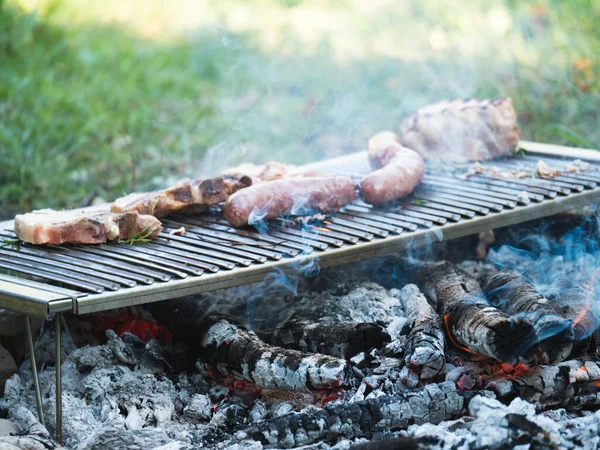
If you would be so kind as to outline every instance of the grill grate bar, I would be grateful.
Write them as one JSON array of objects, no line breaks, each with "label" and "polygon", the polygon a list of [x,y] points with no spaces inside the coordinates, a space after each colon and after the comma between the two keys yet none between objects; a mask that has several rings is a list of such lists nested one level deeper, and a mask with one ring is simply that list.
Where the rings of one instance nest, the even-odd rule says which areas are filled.
[{"label": "grill grate bar", "polygon": [[[390,223],[408,230],[410,231],[414,231],[418,229],[418,224],[422,224],[426,225],[426,222],[419,219],[414,219],[410,217],[397,214],[374,208],[369,205],[356,203],[345,206],[344,210],[360,212],[366,217],[372,217],[385,222]],[[412,222],[416,220],[417,224]]]},{"label": "grill grate bar", "polygon": [[444,195],[451,195],[457,198],[461,198],[466,201],[478,201],[481,206],[484,206],[498,212],[505,208],[513,209],[518,204],[514,201],[510,201],[498,198],[490,197],[484,194],[477,194],[465,189],[439,187],[435,185],[425,184],[423,188],[432,192],[438,192]]},{"label": "grill grate bar", "polygon": [[0,252],[2,256],[2,261],[7,264],[11,264],[21,266],[23,271],[27,270],[31,270],[31,274],[43,273],[47,274],[47,278],[51,279],[57,275],[81,282],[86,283],[91,286],[96,286],[101,288],[115,291],[120,288],[120,284],[108,280],[102,279],[82,273],[71,268],[67,269],[63,267],[50,264],[44,264],[44,261],[38,258],[27,255],[11,255],[10,252]]},{"label": "grill grate bar", "polygon": [[57,282],[82,290],[98,294],[104,292],[104,287],[69,277],[51,270],[41,270],[21,262],[17,263],[0,260],[0,268],[40,278],[46,282],[52,284]]},{"label": "grill grate bar", "polygon": [[395,226],[387,221],[386,222],[374,220],[375,219],[367,214],[361,216],[360,214],[354,213],[350,211],[341,210],[338,214],[338,216],[354,222],[357,224],[363,224],[367,226],[375,227],[397,235],[402,233],[403,229],[400,227]]},{"label": "grill grate bar", "polygon": [[[64,274],[73,273],[72,277],[83,279],[95,284],[98,284],[108,289],[117,290],[122,286],[131,287],[135,286],[137,282],[123,278],[118,275],[112,275],[100,272],[91,271],[91,268],[83,268],[77,265],[57,261],[44,255],[43,257],[33,255],[29,252],[23,251],[6,250],[0,249],[0,254],[9,260],[13,260],[17,262],[23,260],[35,265],[31,267],[37,267],[41,268],[50,267],[64,270]],[[88,275],[93,274],[93,276]]]},{"label": "grill grate bar", "polygon": [[[87,269],[92,269],[98,272],[104,273],[111,276],[115,281],[119,278],[125,280],[130,280],[135,283],[152,284],[154,280],[153,278],[134,272],[120,269],[116,267],[112,267],[88,260],[84,260],[74,257],[52,252],[50,248],[38,248],[31,246],[20,245],[18,252],[21,253],[36,256],[46,259],[61,262],[70,265]],[[0,232],[0,237],[10,238],[13,239],[17,237],[14,233]],[[14,251],[9,246],[4,248]],[[115,274],[118,278],[114,278]]]},{"label": "grill grate bar", "polygon": [[[143,267],[154,271],[154,274],[162,273],[162,275],[159,279],[162,281],[169,281],[174,276],[181,278],[185,278],[187,275],[176,270],[171,269],[164,264],[156,264],[145,259],[141,253],[138,253],[135,258],[120,252],[115,252],[108,249],[103,249],[95,247],[86,248],[86,247],[81,246],[77,248],[80,252],[88,254],[90,258],[101,257],[129,264]],[[145,273],[149,273],[146,269]]]},{"label": "grill grate bar", "polygon": [[[505,206],[511,207],[515,207],[517,203],[524,204],[528,204],[530,200],[526,197],[524,198],[517,195],[512,195],[489,190],[484,194],[486,198],[491,196],[491,200],[499,202]],[[461,185],[457,183],[449,182],[444,179],[440,180],[427,177],[425,179],[425,183],[430,186],[434,186],[442,188],[447,188],[480,195],[482,191],[476,187],[472,187],[465,183]],[[505,201],[505,203],[500,202],[499,200]]]},{"label": "grill grate bar", "polygon": [[[247,242],[241,242],[237,240],[216,237],[208,230],[197,227],[188,227],[186,230],[186,236],[192,236],[196,239],[240,250],[249,253],[247,254],[257,255],[274,260],[278,260],[282,258],[282,253],[269,250],[267,250],[267,247],[273,248],[273,246],[269,244],[260,244],[254,241],[249,246]],[[167,223],[164,228],[168,231],[174,228]],[[170,233],[167,238],[166,234],[165,239],[170,239],[172,235]]]},{"label": "grill grate bar", "polygon": [[554,199],[560,194],[567,195],[571,192],[559,189],[557,190],[551,187],[547,189],[539,186],[535,186],[520,179],[503,179],[501,180],[485,174],[477,174],[470,177],[470,180],[478,181],[480,180],[488,183],[494,186],[506,187],[518,189],[531,193],[537,194],[549,199]]},{"label": "grill grate bar", "polygon": [[197,237],[192,238],[187,236],[172,235],[167,233],[162,233],[161,239],[183,243],[204,249],[217,250],[227,255],[231,255],[235,257],[240,257],[246,260],[264,263],[267,259],[267,257],[248,252],[241,248],[232,247],[225,245],[207,242]]},{"label": "grill grate bar", "polygon": [[441,217],[454,222],[458,222],[461,218],[461,214],[452,213],[441,210],[437,210],[431,207],[427,206],[417,205],[410,203],[404,205],[404,210],[409,211],[422,213],[430,216],[434,215],[434,217]]},{"label": "grill grate bar", "polygon": [[[140,253],[153,257],[165,259],[164,263],[174,269],[189,273],[193,275],[201,275],[206,270],[213,272],[218,272],[219,268],[218,266],[205,262],[201,259],[196,259],[194,255],[189,252],[185,252],[174,249],[167,246],[163,246],[159,243],[152,245],[140,245],[136,247],[135,254],[125,252],[125,254],[129,254],[133,257]],[[108,248],[104,248],[109,251],[113,249]]]},{"label": "grill grate bar", "polygon": [[[579,183],[574,183],[566,181],[560,181],[560,177],[556,177],[551,179],[547,178],[535,178],[531,181],[536,181],[540,183],[545,182],[550,185],[559,187],[563,188],[568,191],[574,191],[579,192],[583,191],[585,187]],[[521,166],[516,167],[521,168],[524,170],[528,170],[535,174],[535,166],[521,164]],[[497,164],[501,168],[508,169],[512,169],[516,166],[501,162]],[[570,192],[566,192],[567,195]]]},{"label": "grill grate bar", "polygon": [[458,186],[465,186],[471,188],[478,189],[478,191],[484,190],[488,191],[489,195],[497,195],[498,194],[506,196],[505,198],[514,200],[523,204],[528,204],[530,200],[541,202],[544,198],[544,195],[536,193],[530,192],[527,193],[527,197],[523,197],[524,190],[519,187],[514,188],[498,186],[489,182],[485,182],[484,180],[477,180],[473,177],[470,177],[463,180],[461,179],[455,179],[448,177],[444,177],[428,176],[427,178],[432,180],[454,184]]},{"label": "grill grate bar", "polygon": [[[336,247],[343,247],[343,240],[337,238],[322,230],[310,225],[302,229],[290,228],[276,224],[274,224],[271,229],[276,230],[281,236],[286,235],[292,236],[296,239],[300,239],[300,243],[303,237],[306,237],[311,243],[310,245],[324,251],[330,244]],[[315,245],[318,243],[322,245]]]},{"label": "grill grate bar", "polygon": [[350,218],[350,220],[336,216],[331,219],[332,223],[338,226],[344,226],[350,229],[358,231],[362,233],[363,231],[374,235],[380,237],[384,238],[388,236],[389,232],[383,229],[380,229],[376,227],[358,223],[353,222]]},{"label": "grill grate bar", "polygon": [[131,273],[139,274],[150,277],[153,279],[152,283],[145,283],[148,284],[152,284],[156,280],[165,282],[171,279],[171,275],[159,270],[154,270],[155,265],[149,265],[142,262],[131,264],[127,261],[122,259],[115,259],[99,254],[89,254],[74,247],[47,246],[49,251],[74,257],[83,261],[92,262],[97,262],[105,265],[110,268],[124,270],[126,270]]},{"label": "grill grate bar", "polygon": [[[290,256],[295,256],[299,254],[301,250],[292,247],[290,243],[282,244],[285,241],[264,236],[256,238],[252,238],[245,230],[236,230],[234,234],[233,228],[199,220],[190,218],[186,223],[194,225],[192,226],[187,225],[192,231],[203,236],[210,236],[235,243],[244,243],[250,246],[263,246]],[[179,226],[186,226],[185,222],[169,220],[169,223],[175,223]],[[184,218],[178,220],[187,220]]]}]

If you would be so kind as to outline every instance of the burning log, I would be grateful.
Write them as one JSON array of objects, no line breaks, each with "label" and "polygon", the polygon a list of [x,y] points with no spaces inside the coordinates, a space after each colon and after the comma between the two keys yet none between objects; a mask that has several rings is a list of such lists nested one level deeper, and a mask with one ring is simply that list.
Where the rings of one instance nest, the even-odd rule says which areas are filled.
[{"label": "burning log", "polygon": [[342,436],[348,439],[371,435],[378,432],[386,432],[405,429],[412,424],[432,423],[436,424],[454,417],[462,412],[464,400],[450,381],[438,384],[432,384],[420,389],[409,391],[395,395],[388,395],[352,403],[333,402],[328,404],[322,409],[308,409],[298,413],[291,413],[254,424],[245,430],[245,435],[262,443],[284,448],[306,445],[321,441],[335,442]]},{"label": "burning log", "polygon": [[440,317],[415,284],[408,284],[400,291],[399,298],[408,320],[407,324],[412,328],[407,338],[405,354],[405,361],[407,370],[416,373],[421,380],[431,380],[443,371],[445,364],[445,355],[444,334]]},{"label": "burning log", "polygon": [[563,407],[573,410],[578,410],[585,406],[600,405],[600,361],[596,355],[585,358],[572,360],[553,365],[543,365],[532,367],[516,376],[511,377],[510,374],[498,380],[490,380],[485,387],[494,391],[501,400],[505,400],[518,396],[530,402],[534,403],[537,409],[542,409]]},{"label": "burning log", "polygon": [[[569,280],[565,280],[558,286],[559,292],[550,298],[557,303],[557,313],[564,318],[571,319],[573,322],[572,326],[575,340],[580,341],[589,337],[598,328],[598,321],[592,307],[592,303],[594,300],[594,294],[590,287],[577,284]],[[593,279],[590,284],[593,284]]]},{"label": "burning log", "polygon": [[345,322],[338,323],[310,322],[306,320],[291,320],[279,327],[271,334],[267,336],[265,340],[274,345],[311,353],[319,353],[348,359],[360,352],[369,350],[374,347],[380,347],[391,341],[390,337],[381,326],[375,323]]},{"label": "burning log", "polygon": [[246,330],[224,316],[216,315],[204,316],[204,311],[195,300],[183,299],[153,306],[155,316],[161,318],[165,326],[187,342],[200,349],[203,360],[214,365],[223,373],[235,372],[238,376],[267,389],[298,390],[340,387],[346,383],[347,371],[347,364],[345,360],[326,355],[306,353],[270,345],[261,340],[253,331]]},{"label": "burning log", "polygon": [[535,333],[531,324],[521,318],[512,318],[489,304],[477,282],[466,273],[447,262],[423,264],[418,270],[416,275],[425,293],[436,303],[438,311],[442,316],[450,339],[458,347],[466,351],[478,353],[512,364],[522,361],[528,361],[531,357],[530,351],[531,343],[536,341]]},{"label": "burning log", "polygon": [[573,347],[574,334],[571,325],[571,321],[557,315],[557,311],[551,302],[542,295],[524,278],[516,273],[506,272],[499,272],[484,279],[482,285],[484,291],[491,302],[509,315],[522,314],[533,324],[537,336],[540,341],[539,346],[541,353],[541,361],[547,363],[555,363],[567,359]]}]

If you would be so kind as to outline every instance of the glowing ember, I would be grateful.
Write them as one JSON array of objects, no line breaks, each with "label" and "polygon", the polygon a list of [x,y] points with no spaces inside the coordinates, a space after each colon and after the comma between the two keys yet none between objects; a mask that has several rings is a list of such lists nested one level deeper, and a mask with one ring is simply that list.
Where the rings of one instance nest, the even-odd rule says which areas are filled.
[{"label": "glowing ember", "polygon": [[572,324],[572,328],[575,328],[584,318],[588,312],[592,302],[592,298],[595,297],[595,280],[597,276],[600,271],[600,266],[593,273],[590,279],[587,284],[591,292],[589,296],[587,297],[586,302],[584,308],[580,312],[575,319]]},{"label": "glowing ember", "polygon": [[444,323],[446,328],[447,334],[450,340],[456,347],[469,353],[473,353],[468,348],[458,344],[454,338],[450,329],[449,322],[449,315],[447,314],[443,316]]}]

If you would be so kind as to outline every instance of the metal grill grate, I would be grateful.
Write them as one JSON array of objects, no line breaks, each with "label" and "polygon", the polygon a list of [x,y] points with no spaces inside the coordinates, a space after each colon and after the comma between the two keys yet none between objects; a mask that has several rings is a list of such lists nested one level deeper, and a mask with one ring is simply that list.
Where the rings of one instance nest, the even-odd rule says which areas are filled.
[{"label": "metal grill grate", "polygon": [[[15,238],[10,221],[0,224],[0,281],[0,306],[29,314],[46,315],[55,311],[72,310],[80,314],[170,298],[258,281],[273,271],[291,269],[298,265],[316,261],[324,267],[396,252],[408,247],[472,234],[480,231],[530,220],[600,200],[600,161],[593,152],[580,151],[578,155],[593,163],[591,169],[584,173],[560,175],[551,180],[532,177],[496,179],[491,173],[481,173],[462,179],[467,167],[456,167],[453,175],[439,170],[432,164],[415,195],[397,205],[379,208],[357,201],[318,223],[297,225],[292,220],[270,221],[268,233],[249,229],[237,230],[230,227],[217,210],[193,217],[173,217],[163,221],[165,229],[159,237],[148,244],[108,244],[93,246],[13,246],[6,243]],[[565,166],[557,157],[534,149],[521,157],[486,163],[487,167],[496,166],[501,170],[517,169],[532,175],[540,158],[557,169]],[[358,178],[369,171],[366,155],[362,152],[309,166]],[[182,226],[187,230],[184,237],[168,233]]]}]

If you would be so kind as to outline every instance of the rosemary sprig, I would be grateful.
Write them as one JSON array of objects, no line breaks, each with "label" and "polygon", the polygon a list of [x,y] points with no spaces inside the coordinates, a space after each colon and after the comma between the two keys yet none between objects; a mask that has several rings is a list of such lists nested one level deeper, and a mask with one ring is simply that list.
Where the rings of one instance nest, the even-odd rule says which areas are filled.
[{"label": "rosemary sprig", "polygon": [[145,227],[136,233],[134,233],[135,224],[135,220],[136,219],[132,218],[132,222],[129,230],[128,237],[124,240],[119,241],[122,242],[127,243],[131,245],[143,243],[147,243],[151,241],[150,237],[152,234],[152,230],[149,229],[149,227]]},{"label": "rosemary sprig", "polygon": [[22,244],[21,240],[17,238],[12,238],[14,239],[7,239],[3,240],[0,244],[0,247],[4,248],[8,248],[9,247],[14,250],[19,250]]},{"label": "rosemary sprig", "polygon": [[428,201],[424,199],[419,198],[415,198],[412,202],[413,204],[420,205],[424,205],[428,203]]}]

